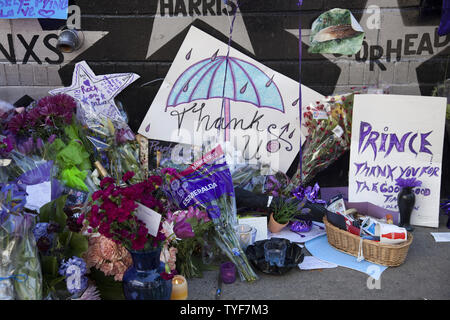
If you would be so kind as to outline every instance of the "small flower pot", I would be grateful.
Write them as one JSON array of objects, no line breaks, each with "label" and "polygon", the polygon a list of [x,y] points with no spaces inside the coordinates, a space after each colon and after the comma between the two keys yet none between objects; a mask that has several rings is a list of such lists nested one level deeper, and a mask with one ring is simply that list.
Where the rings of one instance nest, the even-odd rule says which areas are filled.
[{"label": "small flower pot", "polygon": [[275,221],[275,220],[273,217],[273,213],[271,213],[269,220],[268,227],[270,232],[272,233],[276,233],[280,232],[283,228],[287,226],[289,222],[285,224],[281,224]]}]

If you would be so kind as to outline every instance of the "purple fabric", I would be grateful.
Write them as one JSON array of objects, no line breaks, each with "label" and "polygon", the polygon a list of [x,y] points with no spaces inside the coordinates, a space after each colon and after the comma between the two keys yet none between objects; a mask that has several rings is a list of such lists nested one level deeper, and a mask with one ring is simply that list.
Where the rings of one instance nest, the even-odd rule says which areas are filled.
[{"label": "purple fabric", "polygon": [[442,15],[441,22],[438,31],[439,36],[443,36],[450,33],[450,0],[443,0]]},{"label": "purple fabric", "polygon": [[305,221],[301,220],[303,221],[295,221],[291,224],[290,229],[291,231],[299,233],[305,232],[309,232],[312,228],[312,221]]},{"label": "purple fabric", "polygon": [[330,187],[328,188],[321,188],[321,196],[322,200],[329,201],[333,197],[339,194],[342,195],[347,209],[351,208],[355,208],[359,212],[366,215],[381,219],[385,217],[387,214],[391,214],[393,218],[394,224],[398,224],[400,220],[399,212],[388,210],[373,204],[369,202],[348,202],[348,187]]}]

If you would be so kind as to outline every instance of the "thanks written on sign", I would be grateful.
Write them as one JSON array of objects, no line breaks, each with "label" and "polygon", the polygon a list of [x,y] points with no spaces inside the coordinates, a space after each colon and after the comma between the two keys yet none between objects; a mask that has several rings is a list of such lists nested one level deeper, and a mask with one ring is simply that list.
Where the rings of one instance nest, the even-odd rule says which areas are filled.
[{"label": "thanks written on sign", "polygon": [[60,19],[67,19],[68,7],[68,0],[0,0],[0,19],[12,19],[35,18]]}]

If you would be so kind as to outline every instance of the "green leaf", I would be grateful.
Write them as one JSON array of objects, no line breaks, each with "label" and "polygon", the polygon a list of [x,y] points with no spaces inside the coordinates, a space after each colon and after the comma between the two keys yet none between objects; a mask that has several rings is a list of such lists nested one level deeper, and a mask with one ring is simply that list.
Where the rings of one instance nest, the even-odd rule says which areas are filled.
[{"label": "green leaf", "polygon": [[54,256],[41,256],[42,270],[45,277],[49,276],[53,278],[58,276],[58,265],[57,258]]},{"label": "green leaf", "polygon": [[86,237],[80,233],[72,233],[72,236],[69,244],[70,250],[69,256],[75,256],[80,257],[87,251],[88,247],[88,241],[87,237]]},{"label": "green leaf", "polygon": [[94,280],[97,288],[100,293],[101,298],[104,300],[125,300],[123,292],[122,282],[118,281],[115,281],[113,276],[105,276],[103,272],[91,267],[89,277]]},{"label": "green leaf", "polygon": [[64,195],[48,203],[41,207],[39,217],[40,222],[48,222],[53,221],[57,223],[63,228],[66,224],[67,217],[63,210],[68,195]]}]

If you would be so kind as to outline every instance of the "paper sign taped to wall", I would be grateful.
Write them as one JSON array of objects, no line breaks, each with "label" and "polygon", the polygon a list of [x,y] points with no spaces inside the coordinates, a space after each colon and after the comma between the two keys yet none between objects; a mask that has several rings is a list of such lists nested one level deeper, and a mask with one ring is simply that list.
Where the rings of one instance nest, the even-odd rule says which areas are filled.
[{"label": "paper sign taped to wall", "polygon": [[367,201],[386,209],[398,211],[397,198],[400,188],[396,184],[396,179],[410,179],[414,178],[422,182],[421,186],[413,189],[416,196],[415,206],[411,216],[411,224],[420,226],[433,227],[438,227],[439,221],[439,204],[442,169],[442,159],[446,108],[447,102],[446,98],[415,96],[378,95],[356,95],[354,100],[349,179],[349,202],[360,202]]},{"label": "paper sign taped to wall", "polygon": [[[300,148],[299,99],[299,83],[267,67],[232,48],[228,51],[228,45],[214,38],[195,27],[191,27],[163,83],[139,129],[140,134],[150,139],[183,143],[200,146],[212,139],[216,142],[232,146],[223,150],[237,150],[239,161],[253,163],[267,163],[275,170],[286,172],[292,163]],[[321,100],[323,96],[302,85],[302,103],[305,107],[313,101]]]},{"label": "paper sign taped to wall", "polygon": [[0,1],[0,19],[22,19],[26,18],[49,19],[67,19],[69,2],[68,0],[12,0],[10,1]]}]

